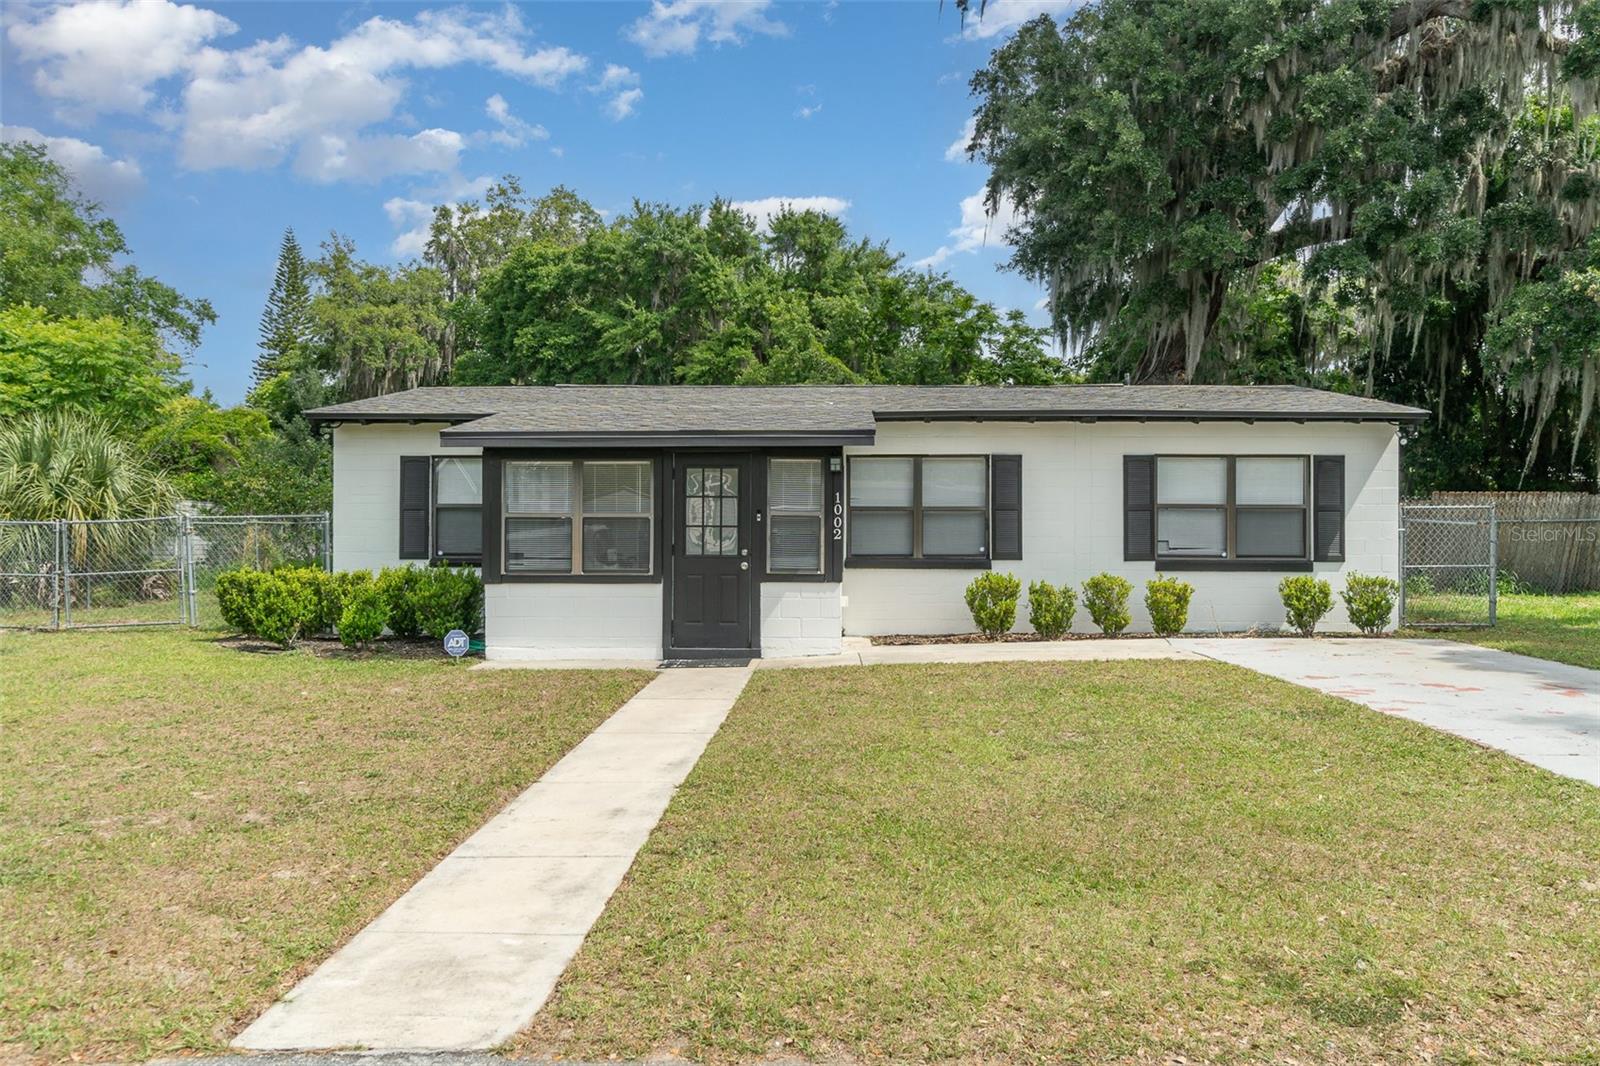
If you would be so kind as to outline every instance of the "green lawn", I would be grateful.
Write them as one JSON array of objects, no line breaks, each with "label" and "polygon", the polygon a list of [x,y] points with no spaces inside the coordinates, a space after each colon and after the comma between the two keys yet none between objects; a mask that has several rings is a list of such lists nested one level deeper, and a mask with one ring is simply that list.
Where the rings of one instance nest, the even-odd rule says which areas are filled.
[{"label": "green lawn", "polygon": [[[1439,630],[1407,629],[1400,635],[1437,638],[1442,636],[1483,646],[1600,670],[1600,593],[1578,593],[1558,596],[1520,594],[1499,596],[1497,604],[1497,623],[1494,627]],[[1427,618],[1449,621],[1466,609],[1462,607],[1453,613],[1442,601],[1425,604]],[[1485,610],[1480,599],[1472,609],[1480,613]]]},{"label": "green lawn", "polygon": [[1210,1062],[1596,1061],[1600,1026],[1600,791],[1439,733],[1235,668],[1190,661],[885,667],[759,672],[669,810],[543,1011],[512,1052],[586,1059],[671,1054],[712,1061],[791,1056],[832,1061]]},{"label": "green lawn", "polygon": [[232,650],[190,630],[0,634],[0,1018],[0,1060],[141,1059],[171,1052],[220,1049],[235,1030],[379,911],[505,801],[531,782],[648,679],[647,673],[476,671],[446,660],[322,660],[305,652],[266,654]]}]

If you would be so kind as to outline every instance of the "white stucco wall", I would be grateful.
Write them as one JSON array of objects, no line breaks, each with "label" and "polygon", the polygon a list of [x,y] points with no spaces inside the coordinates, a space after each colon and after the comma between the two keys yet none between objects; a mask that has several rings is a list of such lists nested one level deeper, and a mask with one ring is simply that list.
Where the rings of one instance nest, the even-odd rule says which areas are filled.
[{"label": "white stucco wall", "polygon": [[760,591],[760,638],[763,657],[790,657],[839,653],[842,646],[841,584],[816,582],[763,582]]},{"label": "white stucco wall", "polygon": [[445,423],[413,425],[342,425],[333,429],[333,565],[335,570],[376,569],[400,565],[398,524],[400,457],[408,455],[440,455],[465,458],[480,455],[482,449],[441,447],[438,436]]},{"label": "white stucco wall", "polygon": [[496,660],[619,659],[660,659],[662,654],[663,607],[661,583],[602,583],[537,582],[533,583],[493,583],[485,586],[486,658]]},{"label": "white stucco wall", "polygon": [[[1150,629],[1142,601],[1145,581],[1156,575],[1155,563],[1123,561],[1123,456],[1127,454],[1343,454],[1346,480],[1345,562],[1314,564],[1314,573],[1334,586],[1336,606],[1324,625],[1333,630],[1350,628],[1338,595],[1345,571],[1398,575],[1398,444],[1395,427],[1385,424],[1142,424],[1132,423],[939,424],[883,423],[872,448],[846,448],[847,454],[1019,454],[1023,456],[1023,560],[996,562],[995,569],[1016,573],[1024,587],[1036,578],[1079,587],[1084,579],[1103,570],[1124,576],[1135,585],[1131,600],[1134,631]],[[843,626],[847,635],[964,633],[973,629],[962,593],[977,571],[868,569],[845,567]],[[1276,587],[1283,573],[1173,572],[1196,588],[1188,618],[1190,631],[1236,630],[1282,624],[1283,613]],[[1072,629],[1087,633],[1096,631],[1080,603]],[[1019,604],[1019,629],[1026,629],[1026,603]]]}]

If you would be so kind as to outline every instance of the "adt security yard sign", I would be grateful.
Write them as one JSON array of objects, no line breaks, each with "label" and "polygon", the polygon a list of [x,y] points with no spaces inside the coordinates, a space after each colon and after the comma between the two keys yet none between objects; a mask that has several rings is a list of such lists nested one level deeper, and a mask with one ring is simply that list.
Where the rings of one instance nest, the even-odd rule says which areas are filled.
[{"label": "adt security yard sign", "polygon": [[456,628],[445,635],[443,642],[446,653],[453,657],[459,658],[467,653],[470,643],[468,634]]}]

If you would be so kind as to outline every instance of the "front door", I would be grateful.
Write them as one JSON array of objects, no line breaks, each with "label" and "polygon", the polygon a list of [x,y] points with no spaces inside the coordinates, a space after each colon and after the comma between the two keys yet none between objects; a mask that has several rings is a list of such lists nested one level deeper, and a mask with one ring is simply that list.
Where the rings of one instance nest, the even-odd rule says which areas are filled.
[{"label": "front door", "polygon": [[752,607],[752,535],[751,460],[745,455],[679,455],[673,465],[674,521],[667,656],[749,655],[753,652]]}]

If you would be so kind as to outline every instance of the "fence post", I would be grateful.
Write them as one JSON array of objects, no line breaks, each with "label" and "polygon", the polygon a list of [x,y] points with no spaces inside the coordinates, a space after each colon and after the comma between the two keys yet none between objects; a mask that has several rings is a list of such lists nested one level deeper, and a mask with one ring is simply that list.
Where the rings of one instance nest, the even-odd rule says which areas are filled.
[{"label": "fence post", "polygon": [[331,513],[326,511],[321,513],[321,532],[323,568],[327,571],[332,572],[331,535]]},{"label": "fence post", "polygon": [[1406,617],[1406,589],[1407,579],[1406,556],[1406,536],[1405,505],[1403,501],[1400,507],[1398,544],[1399,548],[1398,567],[1399,584],[1397,628],[1405,626]]},{"label": "fence post", "polygon": [[1488,622],[1491,627],[1496,624],[1498,577],[1497,573],[1498,557],[1498,526],[1496,505],[1492,502],[1489,507],[1488,525],[1489,535],[1489,555],[1488,566],[1489,574],[1488,603]]},{"label": "fence post", "polygon": [[58,525],[61,531],[61,537],[58,541],[61,558],[61,567],[58,571],[61,575],[62,594],[60,600],[62,615],[61,628],[71,628],[71,605],[72,593],[71,570],[71,545],[66,541],[70,536],[69,524],[65,521],[57,519]]},{"label": "fence post", "polygon": [[64,587],[62,577],[62,565],[64,560],[62,522],[58,517],[53,523],[55,559],[52,604],[52,628],[59,631],[62,627],[62,608]]}]

